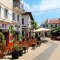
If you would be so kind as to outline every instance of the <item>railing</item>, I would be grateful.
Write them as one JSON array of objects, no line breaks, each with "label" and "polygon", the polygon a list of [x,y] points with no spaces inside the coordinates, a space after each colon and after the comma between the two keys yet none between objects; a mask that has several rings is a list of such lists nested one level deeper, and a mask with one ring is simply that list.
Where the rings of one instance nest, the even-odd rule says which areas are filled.
[{"label": "railing", "polygon": [[14,1],[13,3],[13,7],[17,7],[20,8],[20,2],[18,2]]},{"label": "railing", "polygon": [[16,10],[19,9],[17,10],[25,11],[22,3],[14,1],[13,4],[13,8],[16,8]]}]

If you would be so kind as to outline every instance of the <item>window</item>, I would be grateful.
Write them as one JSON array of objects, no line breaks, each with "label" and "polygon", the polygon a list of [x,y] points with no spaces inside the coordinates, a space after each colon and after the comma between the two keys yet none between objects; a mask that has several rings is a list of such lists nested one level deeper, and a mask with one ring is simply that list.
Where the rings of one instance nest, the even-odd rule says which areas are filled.
[{"label": "window", "polygon": [[24,24],[24,18],[22,18],[22,24]]},{"label": "window", "polygon": [[45,27],[45,25],[42,26]]},{"label": "window", "polygon": [[8,9],[5,9],[4,12],[4,17],[7,18],[8,16]]},{"label": "window", "polygon": [[54,25],[51,25],[51,29],[53,26]]},{"label": "window", "polygon": [[11,14],[14,15],[12,17],[14,21],[15,19],[15,13]]},{"label": "window", "polygon": [[55,24],[55,27],[57,27],[57,24]]},{"label": "window", "polygon": [[5,28],[7,28],[7,25],[5,23]]},{"label": "window", "polygon": [[12,0],[15,1],[17,0]]},{"label": "window", "polygon": [[24,31],[22,31],[22,35],[24,36]]},{"label": "window", "polygon": [[48,27],[48,25],[45,26]]},{"label": "window", "polygon": [[19,21],[19,15],[17,15],[17,21]]},{"label": "window", "polygon": [[20,0],[13,0],[13,7],[19,7],[20,9]]},{"label": "window", "polygon": [[1,5],[0,7],[0,16],[1,14]]},{"label": "window", "polygon": [[4,24],[2,24],[2,28],[4,28]]}]

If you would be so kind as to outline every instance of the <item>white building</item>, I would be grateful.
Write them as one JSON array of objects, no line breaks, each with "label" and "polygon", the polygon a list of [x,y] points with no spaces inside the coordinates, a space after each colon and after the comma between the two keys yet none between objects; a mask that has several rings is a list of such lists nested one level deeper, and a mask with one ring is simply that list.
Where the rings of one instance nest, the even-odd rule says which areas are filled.
[{"label": "white building", "polygon": [[31,12],[24,12],[26,13],[22,14],[22,35],[26,36],[24,37],[29,37],[31,34],[31,26],[32,28],[31,24],[31,20],[33,20],[33,18]]},{"label": "white building", "polygon": [[41,26],[41,27],[50,28],[60,28],[60,18],[50,18],[52,19],[47,19]]},{"label": "white building", "polygon": [[[23,6],[21,2],[19,1],[21,0],[0,0],[0,28],[5,36],[7,41],[8,40],[9,40],[9,34],[11,33],[9,33],[12,28],[14,32],[15,30],[15,33],[17,36],[18,37],[18,34],[22,32],[22,23],[21,22],[23,10]],[[9,41],[7,42],[9,43]],[[17,38],[17,39],[18,39],[19,38]]]},{"label": "white building", "polygon": [[[41,26],[41,27],[46,28],[51,28],[49,29],[56,28],[60,28],[60,18],[50,18],[52,19],[47,19]],[[48,35],[50,35],[50,32],[48,32]],[[45,34],[47,35],[46,32]]]}]

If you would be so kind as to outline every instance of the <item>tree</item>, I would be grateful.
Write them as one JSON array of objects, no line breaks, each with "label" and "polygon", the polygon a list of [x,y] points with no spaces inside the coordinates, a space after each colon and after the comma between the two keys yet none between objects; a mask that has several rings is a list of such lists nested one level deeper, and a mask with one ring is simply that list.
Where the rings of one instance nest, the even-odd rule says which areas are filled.
[{"label": "tree", "polygon": [[31,22],[32,28],[37,29],[39,27],[36,21],[35,20],[31,20]]},{"label": "tree", "polygon": [[52,35],[59,36],[60,34],[60,28],[53,28],[52,31]]},{"label": "tree", "polygon": [[4,36],[2,32],[0,32],[0,40],[1,40],[3,45],[6,46],[6,41]]}]

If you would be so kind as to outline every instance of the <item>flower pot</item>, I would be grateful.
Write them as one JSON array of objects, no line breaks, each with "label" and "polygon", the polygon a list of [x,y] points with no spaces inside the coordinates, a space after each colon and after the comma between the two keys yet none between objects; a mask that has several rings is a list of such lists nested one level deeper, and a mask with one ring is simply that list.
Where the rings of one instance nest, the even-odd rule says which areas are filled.
[{"label": "flower pot", "polygon": [[19,55],[19,54],[17,50],[13,50],[15,51],[12,51],[12,59],[18,59]]},{"label": "flower pot", "polygon": [[19,50],[18,53],[19,51],[19,56],[22,56],[23,54],[23,50]]},{"label": "flower pot", "polygon": [[3,58],[4,56],[4,54],[2,53],[0,53],[0,58]]}]

